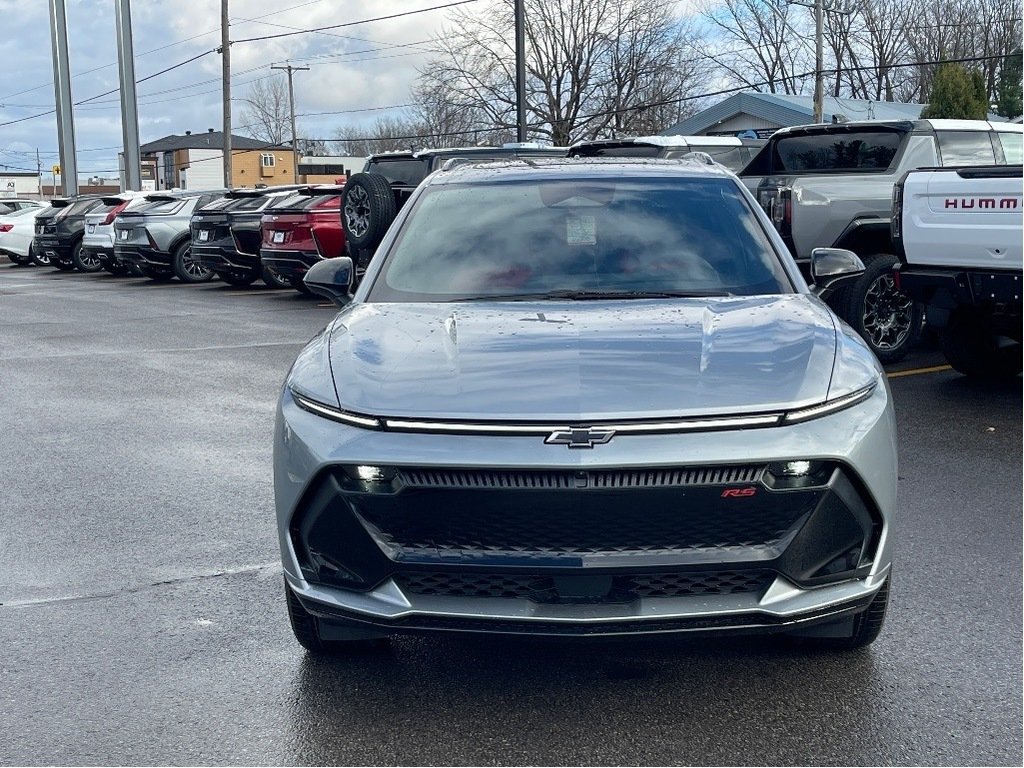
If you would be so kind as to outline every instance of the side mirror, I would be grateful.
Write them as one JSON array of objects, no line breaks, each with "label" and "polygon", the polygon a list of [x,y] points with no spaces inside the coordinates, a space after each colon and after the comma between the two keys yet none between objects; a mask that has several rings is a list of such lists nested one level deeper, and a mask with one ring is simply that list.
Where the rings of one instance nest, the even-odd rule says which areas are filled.
[{"label": "side mirror", "polygon": [[854,252],[845,249],[835,248],[817,248],[812,250],[811,257],[811,275],[813,282],[812,290],[819,296],[836,283],[844,279],[857,276],[863,273],[865,269],[863,262]]},{"label": "side mirror", "polygon": [[328,298],[338,306],[343,308],[351,299],[353,271],[353,264],[351,258],[342,256],[323,260],[312,266],[305,275],[303,279],[304,284],[314,293]]}]

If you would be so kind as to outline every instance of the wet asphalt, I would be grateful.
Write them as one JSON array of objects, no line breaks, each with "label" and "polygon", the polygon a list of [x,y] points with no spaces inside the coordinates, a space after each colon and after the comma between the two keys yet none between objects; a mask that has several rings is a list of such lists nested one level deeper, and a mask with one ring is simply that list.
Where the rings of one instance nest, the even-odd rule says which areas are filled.
[{"label": "wet asphalt", "polygon": [[308,657],[290,636],[277,560],[270,460],[274,401],[285,373],[301,345],[330,319],[333,310],[295,292],[180,285],[10,266],[0,262],[0,764],[638,764],[1022,764],[1022,526],[1021,381],[1002,387],[972,385],[949,370],[917,372],[943,363],[934,350],[921,349],[896,368],[909,374],[891,378],[901,435],[900,503],[891,608],[883,635],[869,650],[846,654],[807,654],[779,641],[751,639],[565,642],[453,637],[401,637],[382,652],[325,660]]}]

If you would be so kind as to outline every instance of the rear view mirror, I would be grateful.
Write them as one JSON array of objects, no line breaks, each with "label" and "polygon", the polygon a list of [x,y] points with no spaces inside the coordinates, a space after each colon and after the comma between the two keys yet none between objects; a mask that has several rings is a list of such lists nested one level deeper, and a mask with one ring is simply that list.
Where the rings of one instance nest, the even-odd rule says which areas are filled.
[{"label": "rear view mirror", "polygon": [[323,260],[312,266],[303,278],[304,284],[315,294],[328,298],[338,306],[343,307],[351,301],[353,270],[353,264],[351,258],[342,256]]},{"label": "rear view mirror", "polygon": [[863,273],[865,268],[863,263],[857,254],[849,250],[837,248],[815,248],[811,254],[811,275],[813,282],[812,290],[819,296],[836,283],[844,279],[857,276]]}]

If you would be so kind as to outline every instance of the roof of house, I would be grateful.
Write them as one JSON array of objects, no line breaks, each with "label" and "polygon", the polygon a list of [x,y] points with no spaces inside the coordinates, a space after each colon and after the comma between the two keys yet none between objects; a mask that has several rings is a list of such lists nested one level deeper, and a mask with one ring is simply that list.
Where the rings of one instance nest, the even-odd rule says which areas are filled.
[{"label": "roof of house", "polygon": [[[813,97],[808,95],[796,95],[749,92],[739,92],[682,121],[660,132],[664,135],[678,134],[695,135],[739,114],[747,114],[781,126],[792,126],[808,124],[813,121]],[[836,118],[839,122],[873,120],[917,120],[927,104],[921,104],[866,100],[826,96],[823,100],[823,122],[830,123]],[[989,120],[1003,121],[1006,119],[990,113]]]},{"label": "roof of house", "polygon": [[[223,131],[207,131],[199,133],[187,132],[183,135],[170,135],[141,145],[140,150],[142,154],[160,152],[165,152],[186,149],[214,149],[223,148]],[[290,150],[290,146],[274,145],[249,137],[231,134],[232,150]]]}]

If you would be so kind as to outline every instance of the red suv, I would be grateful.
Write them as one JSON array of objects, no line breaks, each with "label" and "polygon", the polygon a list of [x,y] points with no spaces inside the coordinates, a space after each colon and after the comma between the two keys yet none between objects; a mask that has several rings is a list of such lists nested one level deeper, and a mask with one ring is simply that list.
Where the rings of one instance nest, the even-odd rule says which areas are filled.
[{"label": "red suv", "polygon": [[308,292],[303,282],[304,275],[311,266],[324,259],[345,255],[345,239],[340,217],[340,203],[343,186],[324,185],[300,189],[265,211],[261,221],[262,237],[260,257],[264,267],[286,280],[299,291]]}]

